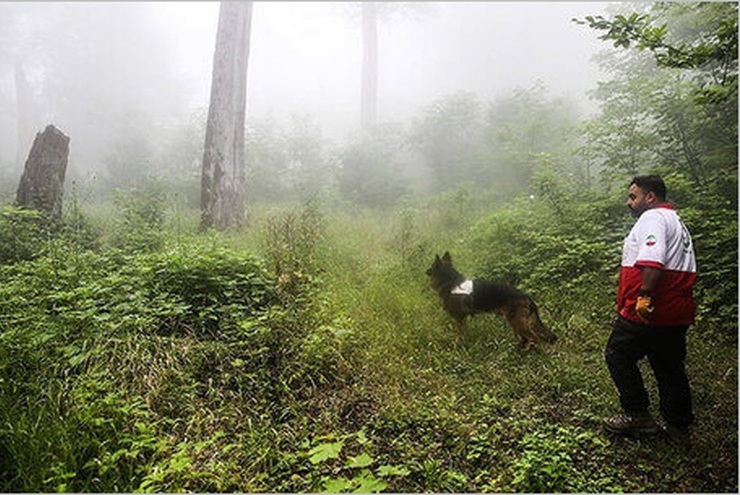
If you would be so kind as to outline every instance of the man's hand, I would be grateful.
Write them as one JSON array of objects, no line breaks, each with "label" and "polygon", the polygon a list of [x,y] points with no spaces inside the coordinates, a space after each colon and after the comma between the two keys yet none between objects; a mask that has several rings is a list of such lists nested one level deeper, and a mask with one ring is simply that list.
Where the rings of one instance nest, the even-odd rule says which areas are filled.
[{"label": "man's hand", "polygon": [[637,314],[638,318],[645,323],[649,323],[649,318],[651,317],[654,310],[654,306],[652,305],[652,301],[650,296],[644,295],[638,297],[635,309]]}]

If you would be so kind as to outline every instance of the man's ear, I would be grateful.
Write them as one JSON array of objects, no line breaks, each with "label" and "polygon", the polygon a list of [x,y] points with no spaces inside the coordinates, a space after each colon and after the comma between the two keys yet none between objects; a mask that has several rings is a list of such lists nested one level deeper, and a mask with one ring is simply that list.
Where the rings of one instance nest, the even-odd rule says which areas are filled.
[{"label": "man's ear", "polygon": [[654,192],[651,191],[646,194],[646,200],[648,204],[654,204],[658,202],[658,198]]}]

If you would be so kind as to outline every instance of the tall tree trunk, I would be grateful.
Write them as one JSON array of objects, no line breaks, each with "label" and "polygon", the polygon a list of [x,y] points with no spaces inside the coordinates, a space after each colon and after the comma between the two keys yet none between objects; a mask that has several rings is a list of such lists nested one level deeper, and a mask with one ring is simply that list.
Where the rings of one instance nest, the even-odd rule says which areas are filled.
[{"label": "tall tree trunk", "polygon": [[17,138],[16,161],[19,165],[23,162],[25,151],[32,142],[34,134],[40,123],[35,106],[33,92],[23,69],[20,59],[16,59],[15,64],[16,108],[17,112]]},{"label": "tall tree trunk", "polygon": [[362,70],[361,109],[361,130],[366,134],[375,126],[377,119],[378,66],[377,6],[376,2],[362,2],[363,61]]},{"label": "tall tree trunk", "polygon": [[22,207],[41,211],[51,219],[57,222],[61,221],[63,189],[68,160],[69,146],[69,138],[51,124],[42,132],[37,134],[27,160],[18,188],[16,198],[16,204]]},{"label": "tall tree trunk", "polygon": [[201,186],[201,229],[213,227],[223,229],[240,225],[245,221],[245,183],[244,144],[247,74],[252,11],[252,2],[233,2],[225,1],[220,4],[218,27],[213,64],[211,93],[206,131]]}]

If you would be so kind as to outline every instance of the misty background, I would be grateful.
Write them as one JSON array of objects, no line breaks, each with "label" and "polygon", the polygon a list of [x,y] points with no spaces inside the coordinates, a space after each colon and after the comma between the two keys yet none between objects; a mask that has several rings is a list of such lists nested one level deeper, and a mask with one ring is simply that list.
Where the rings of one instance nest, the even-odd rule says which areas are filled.
[{"label": "misty background", "polygon": [[[2,2],[0,8],[0,177],[3,200],[12,197],[34,136],[48,124],[54,124],[71,138],[68,180],[93,188],[131,185],[161,169],[196,177],[200,170],[219,2],[49,2]],[[577,114],[587,113],[593,108],[586,92],[593,89],[601,74],[591,57],[605,46],[592,31],[571,22],[571,18],[603,13],[608,4],[596,2],[387,2],[379,20],[379,68],[378,121],[404,124],[419,116],[426,104],[462,91],[490,101],[519,88],[537,87],[553,96],[567,98],[567,108]],[[323,144],[340,146],[356,134],[359,126],[362,45],[359,2],[255,2],[253,13],[247,89],[247,125],[273,129],[300,126]]]}]

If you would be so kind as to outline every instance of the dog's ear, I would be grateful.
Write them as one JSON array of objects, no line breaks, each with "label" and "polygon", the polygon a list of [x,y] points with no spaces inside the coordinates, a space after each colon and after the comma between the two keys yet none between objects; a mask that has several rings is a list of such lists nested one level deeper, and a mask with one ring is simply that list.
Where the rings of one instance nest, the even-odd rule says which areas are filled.
[{"label": "dog's ear", "polygon": [[449,252],[450,251],[445,251],[445,252],[442,258],[442,262],[445,264],[450,265],[452,264],[451,256]]}]

